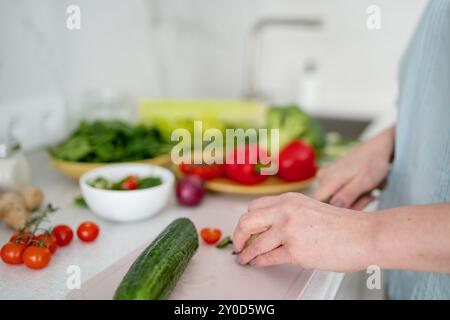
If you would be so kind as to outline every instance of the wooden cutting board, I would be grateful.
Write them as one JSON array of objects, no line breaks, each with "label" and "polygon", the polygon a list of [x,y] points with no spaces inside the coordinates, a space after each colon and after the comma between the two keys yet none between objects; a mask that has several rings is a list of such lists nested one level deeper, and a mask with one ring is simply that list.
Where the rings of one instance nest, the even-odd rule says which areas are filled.
[{"label": "wooden cutting board", "polygon": [[[226,178],[218,178],[206,181],[205,184],[205,188],[210,191],[229,194],[242,195],[274,195],[301,190],[309,187],[314,183],[316,179],[315,177],[305,180],[293,182],[287,182],[282,180],[275,176],[270,176],[268,179],[258,184],[252,185],[243,185]],[[183,175],[178,166],[172,164],[171,169],[177,177],[182,177]]]}]

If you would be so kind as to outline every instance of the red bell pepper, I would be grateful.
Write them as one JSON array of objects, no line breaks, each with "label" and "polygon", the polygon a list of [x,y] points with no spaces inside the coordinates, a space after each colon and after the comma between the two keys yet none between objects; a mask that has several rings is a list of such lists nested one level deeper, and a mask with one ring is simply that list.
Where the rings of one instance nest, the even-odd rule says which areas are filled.
[{"label": "red bell pepper", "polygon": [[[259,162],[259,149],[257,145],[247,145],[244,147],[239,147],[235,149],[232,155],[233,163],[229,163],[225,164],[225,173],[226,177],[238,183],[248,185],[252,185],[260,183],[266,180],[270,176],[266,175],[261,175],[260,171],[261,165]],[[237,154],[245,155],[244,164],[237,163],[240,158]],[[256,161],[251,161],[257,163],[250,163],[250,158],[251,153],[256,155]]]},{"label": "red bell pepper", "polygon": [[279,153],[279,167],[277,176],[283,180],[291,182],[305,180],[315,176],[317,169],[315,161],[315,152],[313,148],[300,140],[295,140],[288,145]]}]

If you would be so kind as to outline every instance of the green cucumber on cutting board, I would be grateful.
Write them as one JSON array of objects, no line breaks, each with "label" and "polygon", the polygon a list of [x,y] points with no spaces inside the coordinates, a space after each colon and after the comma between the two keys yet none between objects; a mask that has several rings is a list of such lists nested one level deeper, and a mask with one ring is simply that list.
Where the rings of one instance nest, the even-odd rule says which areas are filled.
[{"label": "green cucumber on cutting board", "polygon": [[122,280],[114,295],[114,300],[163,300],[168,298],[184,271],[199,245],[197,231],[192,221],[187,218],[180,218],[175,220],[162,231],[158,236],[139,256],[132,265]]}]

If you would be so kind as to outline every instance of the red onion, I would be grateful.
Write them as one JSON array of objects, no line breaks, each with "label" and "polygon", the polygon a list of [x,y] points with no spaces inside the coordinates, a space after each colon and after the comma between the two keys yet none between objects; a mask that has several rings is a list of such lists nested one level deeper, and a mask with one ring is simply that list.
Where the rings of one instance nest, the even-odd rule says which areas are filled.
[{"label": "red onion", "polygon": [[199,204],[202,200],[206,192],[203,186],[203,181],[195,176],[185,176],[178,181],[176,188],[176,194],[179,205],[190,206],[195,206]]}]

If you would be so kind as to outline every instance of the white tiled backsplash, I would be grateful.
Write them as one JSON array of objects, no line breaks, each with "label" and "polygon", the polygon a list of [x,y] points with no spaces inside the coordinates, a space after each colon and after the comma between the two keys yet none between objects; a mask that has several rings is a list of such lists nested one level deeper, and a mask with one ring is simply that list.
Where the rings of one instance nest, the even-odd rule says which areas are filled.
[{"label": "white tiled backsplash", "polygon": [[57,142],[64,137],[67,133],[68,128],[67,123],[67,114],[64,99],[58,96],[47,96],[45,97],[36,97],[32,99],[10,102],[0,105],[1,116],[0,119],[0,137],[10,135],[21,144],[22,149],[29,150],[47,146]]},{"label": "white tiled backsplash", "polygon": [[[141,95],[153,98],[240,98],[243,92],[247,39],[251,26],[262,17],[318,16],[325,22],[321,32],[289,32],[275,30],[266,34],[262,40],[263,51],[258,87],[275,100],[295,101],[297,95],[298,77],[306,58],[315,58],[319,69],[321,100],[329,116],[348,114],[368,116],[394,107],[397,91],[396,80],[398,61],[427,0],[248,0],[57,0],[0,0],[0,101],[16,100],[20,97],[35,97],[47,92],[68,96],[81,95],[84,91],[106,87],[127,92],[136,97]],[[369,31],[366,26],[367,6],[377,4],[381,9],[381,30]],[[71,31],[66,28],[67,8],[71,3],[81,7],[81,29]]]}]

